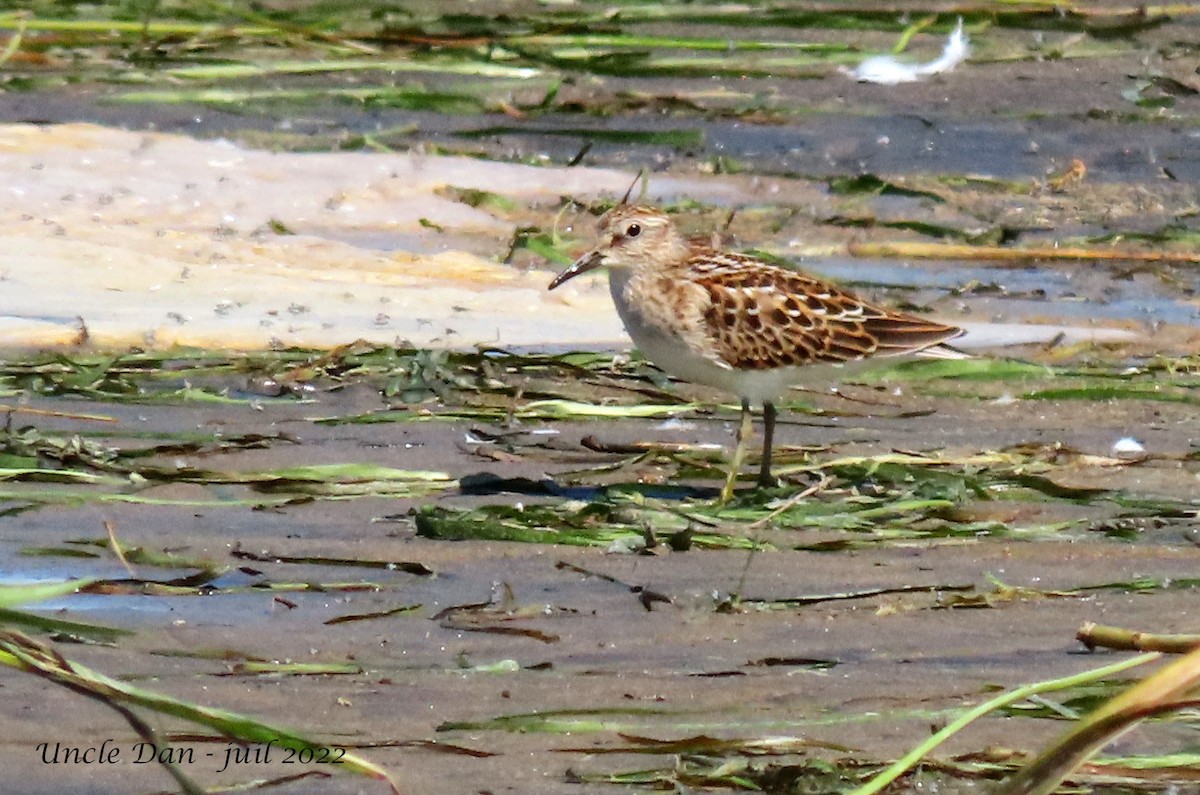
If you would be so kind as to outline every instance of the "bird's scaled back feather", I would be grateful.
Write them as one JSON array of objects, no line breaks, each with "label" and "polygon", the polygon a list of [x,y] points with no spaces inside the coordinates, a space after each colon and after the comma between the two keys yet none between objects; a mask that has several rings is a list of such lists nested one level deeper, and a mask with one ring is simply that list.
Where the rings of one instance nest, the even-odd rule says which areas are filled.
[{"label": "bird's scaled back feather", "polygon": [[704,313],[704,328],[719,360],[738,369],[758,370],[818,363],[848,362],[871,356],[889,356],[916,353],[961,335],[960,329],[914,316],[885,310],[814,277],[773,266],[756,259],[698,248],[687,265],[690,280],[706,291],[709,301]]}]

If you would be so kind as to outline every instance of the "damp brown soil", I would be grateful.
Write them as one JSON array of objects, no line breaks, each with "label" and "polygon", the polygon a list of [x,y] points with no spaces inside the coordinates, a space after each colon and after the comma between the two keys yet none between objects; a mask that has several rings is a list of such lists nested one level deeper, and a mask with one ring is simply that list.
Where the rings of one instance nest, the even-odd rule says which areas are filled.
[{"label": "damp brown soil", "polygon": [[[1170,634],[1194,628],[1198,541],[1186,510],[1195,490],[1194,409],[1184,404],[1137,400],[1020,400],[938,395],[917,383],[846,386],[841,394],[801,395],[806,410],[786,413],[778,433],[785,480],[773,503],[744,490],[736,505],[758,519],[707,512],[706,494],[628,492],[671,481],[703,490],[716,484],[700,475],[678,481],[678,460],[611,453],[642,442],[730,445],[734,413],[712,402],[713,394],[680,388],[679,395],[706,400],[674,421],[451,419],[448,412],[475,402],[461,396],[405,407],[407,422],[329,424],[387,408],[375,382],[243,405],[132,403],[68,397],[25,399],[13,415],[14,433],[126,450],[187,437],[193,446],[164,447],[150,460],[179,472],[275,472],[348,462],[445,473],[455,482],[430,493],[305,494],[289,487],[251,489],[211,477],[86,487],[42,482],[9,483],[0,540],[5,576],[14,581],[96,576],[109,586],[26,609],[38,615],[130,629],[134,634],[106,643],[71,643],[71,633],[57,635],[59,653],[123,680],[204,705],[232,709],[351,748],[395,773],[407,793],[639,791],[614,775],[650,770],[678,776],[695,758],[638,749],[637,737],[666,741],[704,736],[741,741],[784,736],[806,745],[788,755],[749,760],[759,767],[819,759],[867,761],[895,759],[959,711],[1005,688],[1082,671],[1118,657],[1114,652],[1087,653],[1073,636],[1085,621]],[[804,465],[904,453],[942,457],[957,476],[989,468],[968,460],[984,451],[1014,451],[1072,496],[1006,498],[1003,487],[955,500],[951,524],[975,531],[924,534],[886,515],[851,529],[770,521],[768,514],[815,481]],[[137,739],[116,712],[33,676],[5,670],[0,711],[8,726],[6,772],[31,793],[157,791],[171,782],[157,765],[132,765]],[[418,513],[503,505],[558,510],[580,499],[617,504],[659,536],[657,543],[592,547],[478,538],[452,541],[420,528]],[[184,757],[184,771],[209,787],[322,769],[243,755],[222,771],[234,745],[152,717]],[[1062,720],[1017,713],[986,718],[954,739],[936,755],[1034,750],[1061,731]],[[758,551],[667,543],[660,513],[637,514],[646,504],[697,516],[698,528],[767,544]],[[837,478],[827,470],[828,490],[805,499],[836,509],[897,485],[870,476]],[[89,748],[106,740],[122,750],[121,764],[46,764],[39,743]],[[1182,729],[1167,723],[1127,735],[1113,752],[1129,756],[1182,742]],[[368,792],[384,788],[350,775],[278,784],[279,792]],[[180,567],[120,563],[107,545],[106,522],[122,546],[172,554]],[[305,676],[248,671],[247,661],[341,664],[344,673]],[[1113,458],[1114,441],[1135,435],[1150,453],[1137,461]],[[43,467],[77,471],[80,462],[42,443]],[[205,568],[209,573],[174,591],[165,586]],[[222,447],[222,441],[262,437],[262,444]],[[950,791],[977,791],[967,779],[954,779]]]}]

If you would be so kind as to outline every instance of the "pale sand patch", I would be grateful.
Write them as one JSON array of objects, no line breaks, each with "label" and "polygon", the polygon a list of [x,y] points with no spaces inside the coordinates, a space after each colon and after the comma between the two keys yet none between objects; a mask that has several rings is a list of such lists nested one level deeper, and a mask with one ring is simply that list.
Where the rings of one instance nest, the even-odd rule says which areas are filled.
[{"label": "pale sand patch", "polygon": [[[527,206],[545,205],[547,228],[561,196],[623,195],[632,174],[592,168],[551,168],[409,153],[279,153],[246,149],[225,141],[204,141],[173,135],[115,130],[87,124],[0,126],[0,167],[7,181],[0,193],[0,324],[5,348],[72,346],[83,340],[104,349],[194,346],[251,350],[282,346],[328,348],[358,340],[436,347],[502,346],[515,347],[626,346],[629,342],[612,307],[603,275],[582,278],[548,294],[549,271],[524,272],[498,261],[507,250],[517,224],[438,193],[449,186],[496,192]],[[646,199],[686,196],[717,203],[748,201],[745,186],[732,181],[654,175]],[[1060,326],[1023,329],[1020,341],[1054,338]],[[1127,334],[1115,330],[1081,329],[1070,337]],[[276,234],[273,222],[296,234]]]},{"label": "pale sand patch", "polygon": [[[546,272],[525,273],[469,251],[505,252],[515,225],[434,192],[447,186],[491,190],[528,201],[625,191],[630,177],[618,172],[592,169],[549,169],[448,157],[380,153],[284,154],[243,149],[232,144],[73,124],[0,127],[0,168],[8,176],[0,198],[0,325],[8,347],[63,345],[77,343],[85,326],[90,343],[106,348],[188,345],[258,349],[280,345],[328,347],[360,339],[383,343],[405,340],[417,345],[526,345],[622,339],[620,325],[602,293],[564,297],[545,293]],[[281,236],[266,230],[273,220],[298,234]],[[341,242],[369,238],[372,247]],[[445,229],[442,233],[421,224],[421,218]]]}]

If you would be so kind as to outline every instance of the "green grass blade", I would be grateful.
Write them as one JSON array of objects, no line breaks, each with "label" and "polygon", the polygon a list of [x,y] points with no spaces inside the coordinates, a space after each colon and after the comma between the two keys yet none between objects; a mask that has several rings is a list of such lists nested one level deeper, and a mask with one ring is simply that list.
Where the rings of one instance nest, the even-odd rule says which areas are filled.
[{"label": "green grass blade", "polygon": [[63,582],[41,583],[34,583],[19,585],[8,585],[0,586],[0,608],[7,608],[42,601],[75,593],[95,581],[88,579],[80,579]]},{"label": "green grass blade", "polygon": [[934,749],[977,719],[996,709],[1044,692],[1050,692],[1076,686],[1114,675],[1142,664],[1158,659],[1161,655],[1155,653],[1141,655],[1106,666],[1063,678],[1035,683],[1008,691],[967,711],[928,738],[864,785],[852,791],[848,795],[876,795],[917,764]]},{"label": "green grass blade", "polygon": [[48,634],[92,639],[101,642],[112,642],[121,637],[135,634],[134,631],[108,626],[70,621],[14,610],[0,608],[0,627],[21,627],[31,631],[43,632]]},{"label": "green grass blade", "polygon": [[0,630],[0,663],[36,674],[50,681],[98,700],[125,714],[131,706],[141,707],[210,728],[231,739],[300,751],[305,750],[328,759],[335,759],[346,770],[386,782],[396,795],[400,792],[398,785],[384,769],[343,749],[311,740],[293,731],[270,725],[236,712],[202,706],[132,686],[62,657],[48,648],[18,633]]}]

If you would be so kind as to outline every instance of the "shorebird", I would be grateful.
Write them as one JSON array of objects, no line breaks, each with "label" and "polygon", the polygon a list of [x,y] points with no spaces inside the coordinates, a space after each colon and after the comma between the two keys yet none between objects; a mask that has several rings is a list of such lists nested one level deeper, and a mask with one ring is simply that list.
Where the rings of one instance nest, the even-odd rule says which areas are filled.
[{"label": "shorebird", "polygon": [[717,388],[740,397],[742,412],[735,450],[721,496],[722,503],[730,500],[751,431],[751,404],[763,406],[764,432],[758,487],[772,487],[771,459],[778,400],[794,383],[812,380],[812,365],[842,365],[867,358],[910,355],[949,358],[966,356],[944,344],[964,332],[959,328],[880,307],[816,277],[770,264],[754,257],[719,250],[682,234],[667,214],[651,207],[622,204],[607,212],[598,223],[600,243],[559,274],[548,286],[551,291],[574,277],[599,267],[609,268],[610,291],[619,314],[638,351],[657,366],[679,379]]}]

